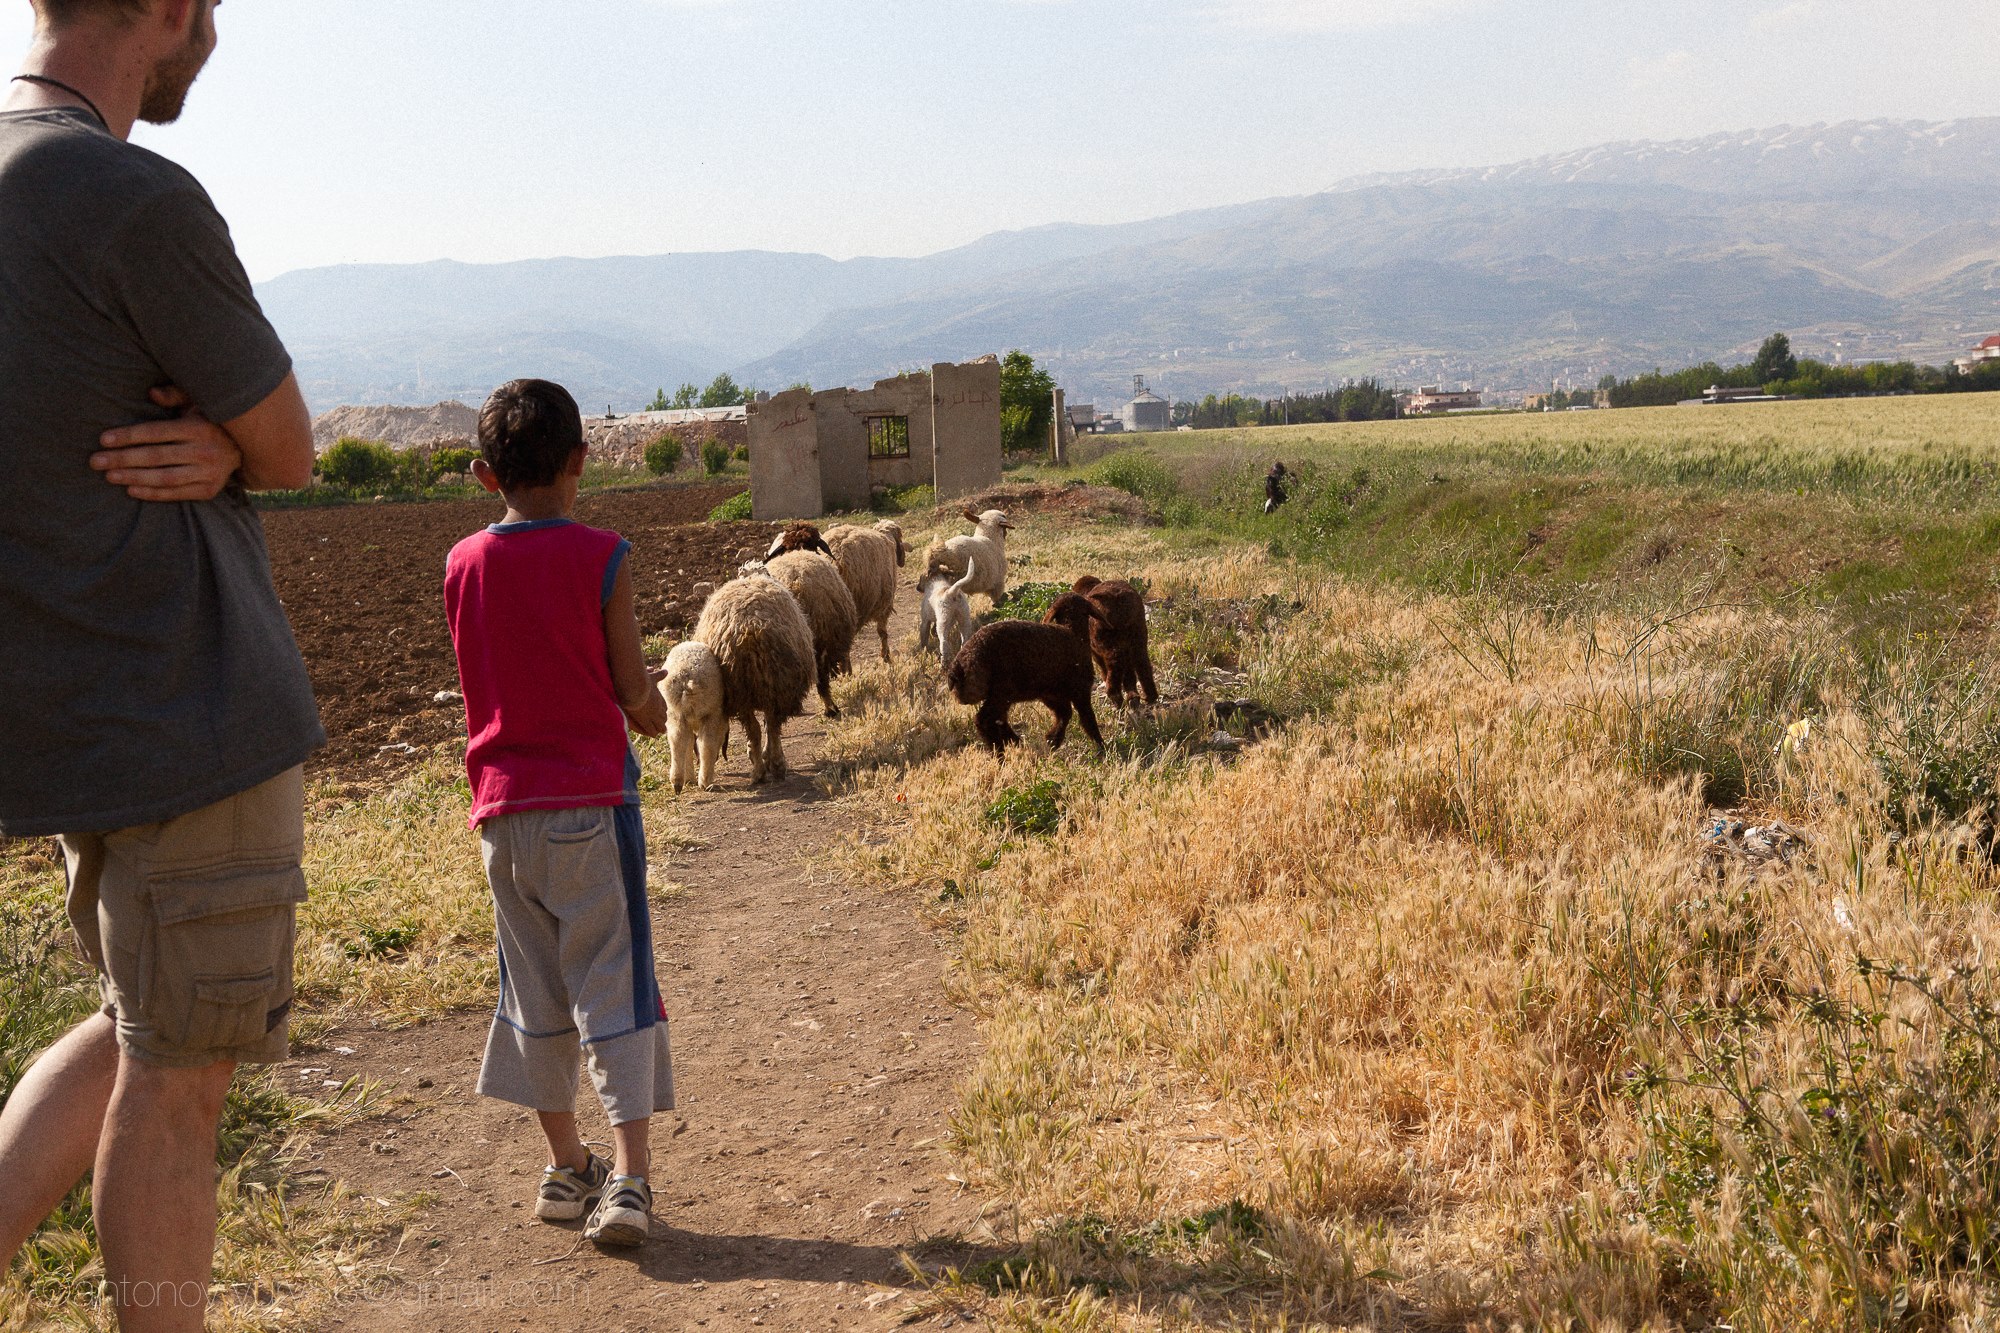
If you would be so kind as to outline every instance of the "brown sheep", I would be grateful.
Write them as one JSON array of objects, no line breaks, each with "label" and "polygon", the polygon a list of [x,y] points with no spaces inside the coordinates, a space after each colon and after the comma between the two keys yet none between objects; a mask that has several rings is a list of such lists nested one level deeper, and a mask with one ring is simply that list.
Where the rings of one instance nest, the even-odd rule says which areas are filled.
[{"label": "brown sheep", "polygon": [[[1092,708],[1093,672],[1083,639],[1061,625],[1002,620],[978,630],[951,661],[945,675],[953,694],[961,703],[979,706],[975,724],[981,738],[999,754],[1008,743],[1021,740],[1008,721],[1012,705],[1037,699],[1050,709],[1056,721],[1047,738],[1052,748],[1061,746],[1073,711],[1101,756],[1105,746]],[[1085,616],[1096,614],[1084,598],[1074,598]]]},{"label": "brown sheep", "polygon": [[1073,592],[1086,597],[1101,613],[1101,620],[1091,620],[1088,627],[1089,650],[1103,676],[1110,701],[1121,705],[1143,696],[1148,705],[1159,701],[1148,646],[1148,626],[1144,597],[1130,584],[1120,580],[1104,581],[1087,574],[1074,582]]}]

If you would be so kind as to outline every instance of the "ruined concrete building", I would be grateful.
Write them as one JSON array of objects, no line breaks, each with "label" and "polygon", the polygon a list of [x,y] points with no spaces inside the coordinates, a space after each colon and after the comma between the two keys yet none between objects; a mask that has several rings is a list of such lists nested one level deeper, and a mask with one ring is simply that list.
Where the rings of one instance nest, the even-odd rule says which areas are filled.
[{"label": "ruined concrete building", "polygon": [[1000,482],[1002,466],[999,361],[992,355],[966,364],[939,363],[931,369],[880,381],[871,389],[791,390],[750,405],[748,417],[753,518],[762,521],[817,518],[829,512],[867,509],[875,487],[934,486],[939,501],[964,496]]}]

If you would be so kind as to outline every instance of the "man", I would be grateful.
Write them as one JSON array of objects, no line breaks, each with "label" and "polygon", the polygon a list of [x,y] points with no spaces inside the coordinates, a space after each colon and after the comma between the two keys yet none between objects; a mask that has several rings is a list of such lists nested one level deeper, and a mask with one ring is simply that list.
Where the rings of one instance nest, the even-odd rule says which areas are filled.
[{"label": "man", "polygon": [[302,762],[324,739],[302,662],[272,585],[261,526],[244,491],[305,485],[313,463],[309,421],[283,346],[260,312],[222,220],[191,175],[126,141],[135,121],[172,122],[215,43],[214,0],[35,0],[35,40],[0,106],[0,640],[0,836],[60,836],[67,859],[70,919],[101,980],[105,1008],[42,1055],[0,1114],[0,1267],[88,1169],[107,1278],[125,1333],[186,1333],[203,1328],[215,1235],[215,1132],[236,1063],[282,1059],[286,1052],[294,913],[302,897]]},{"label": "man", "polygon": [[1264,478],[1265,502],[1263,512],[1268,515],[1273,513],[1288,500],[1286,487],[1288,471],[1282,461],[1275,461]]}]

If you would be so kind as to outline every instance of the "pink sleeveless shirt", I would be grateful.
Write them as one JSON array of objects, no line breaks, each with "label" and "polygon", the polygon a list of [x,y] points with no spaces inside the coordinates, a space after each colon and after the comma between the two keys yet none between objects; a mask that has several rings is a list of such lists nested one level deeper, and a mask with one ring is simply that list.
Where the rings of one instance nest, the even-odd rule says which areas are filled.
[{"label": "pink sleeveless shirt", "polygon": [[630,759],[626,721],[615,694],[603,624],[603,610],[630,545],[615,533],[559,519],[494,525],[457,543],[448,558],[444,594],[467,716],[467,768],[472,794],[471,826],[514,811],[621,805],[636,801],[636,766]]}]

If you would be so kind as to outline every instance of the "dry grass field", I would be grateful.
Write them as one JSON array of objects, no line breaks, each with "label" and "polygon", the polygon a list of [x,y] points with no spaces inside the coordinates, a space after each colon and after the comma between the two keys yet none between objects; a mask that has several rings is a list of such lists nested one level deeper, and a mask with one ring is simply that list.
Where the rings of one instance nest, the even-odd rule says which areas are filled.
[{"label": "dry grass field", "polygon": [[[923,1292],[911,1316],[1008,1330],[1369,1329],[1986,1329],[2000,1324],[2000,999],[1986,962],[2000,938],[1993,884],[2000,656],[1991,632],[2000,580],[2000,403],[1963,398],[1468,419],[1147,438],[1074,474],[1139,496],[1149,518],[1036,509],[1010,542],[1011,580],[1024,607],[1084,572],[1144,581],[1164,701],[1153,711],[1100,710],[1111,747],[1100,761],[1078,734],[1051,755],[1028,705],[1016,719],[1031,744],[996,762],[921,658],[866,664],[839,685],[820,770],[858,832],[817,867],[827,882],[914,892],[953,945],[952,995],[979,1019],[983,1053],[963,1078],[952,1180],[986,1197],[976,1262],[912,1258]],[[393,784],[315,796],[300,1036],[357,1021],[391,1025],[486,1002],[491,931],[452,756],[443,752]],[[337,1292],[373,1239],[398,1234],[397,1210],[286,1181],[285,1145],[369,1097],[360,1086],[307,1102],[253,1086],[242,1096],[223,1259],[228,1329],[281,1327],[253,1274],[280,1273],[303,1310]],[[0,960],[21,985],[0,1017],[0,1083],[89,997],[53,940],[58,875],[42,847],[0,849]],[[101,1328],[63,1302],[91,1272],[87,1221],[72,1209],[0,1289],[0,1328],[52,1317]],[[1275,455],[1301,472],[1292,504],[1265,519],[1254,480]],[[678,806],[655,789],[647,813],[657,843],[678,836]],[[906,515],[912,548],[955,521]]]}]

